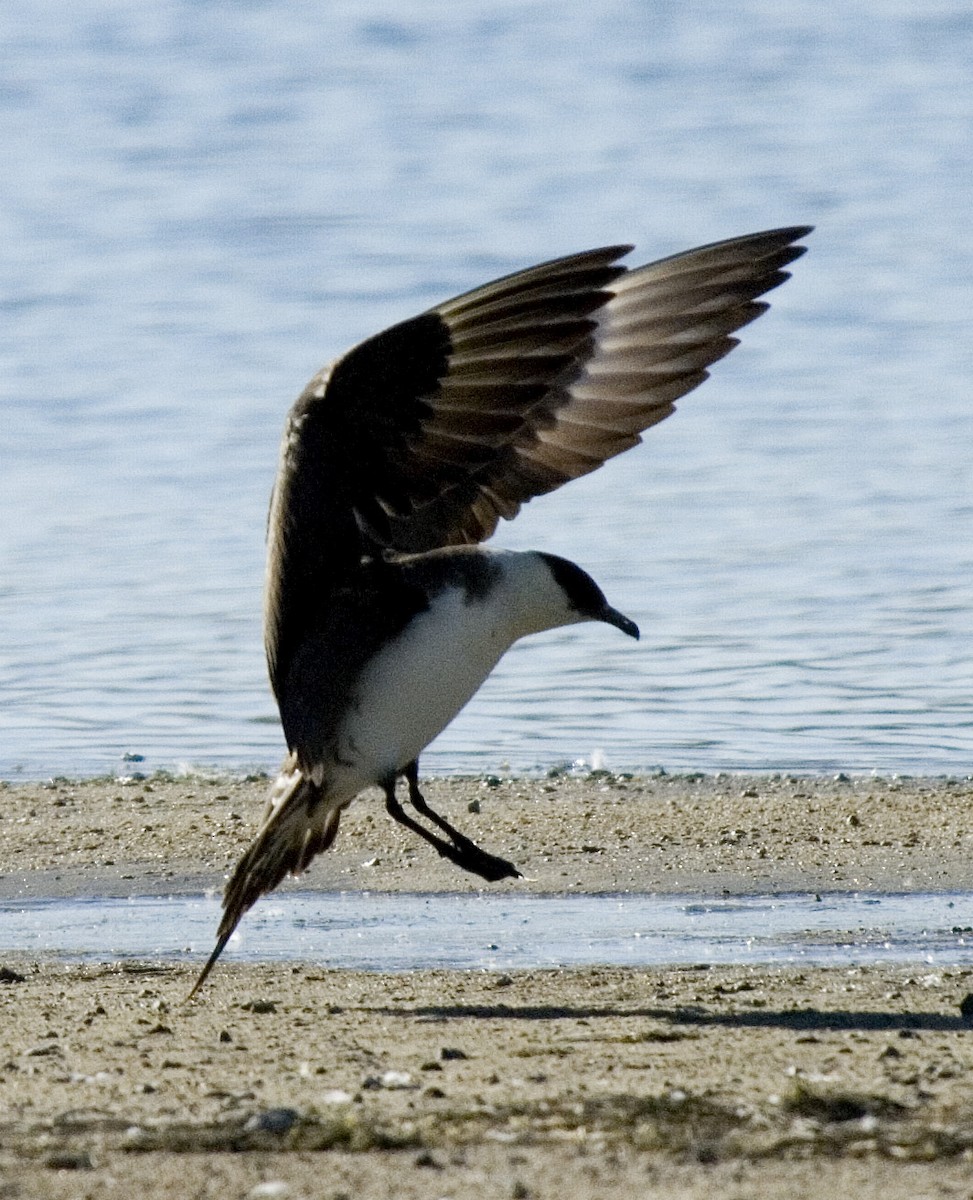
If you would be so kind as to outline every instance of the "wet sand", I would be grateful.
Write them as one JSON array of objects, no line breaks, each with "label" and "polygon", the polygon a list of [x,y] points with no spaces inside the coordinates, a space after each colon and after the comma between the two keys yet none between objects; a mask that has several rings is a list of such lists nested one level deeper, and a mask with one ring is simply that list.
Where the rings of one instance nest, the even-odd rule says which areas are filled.
[{"label": "wet sand", "polygon": [[[197,1002],[184,1003],[194,972],[185,966],[144,962],[81,964],[0,952],[0,1196],[384,1197],[535,1197],[817,1197],[820,1193],[890,1200],[969,1195],[973,1181],[973,1031],[958,1007],[973,985],[969,970],[721,968],[376,974],[328,970],[321,965],[253,966],[222,962]],[[604,775],[587,779],[455,780],[431,784],[427,798],[486,848],[515,860],[527,878],[488,886],[495,891],[733,892],[969,889],[973,784],[964,780],[723,776],[628,778]],[[219,886],[258,820],[267,782],[155,778],[0,787],[0,896],[168,894]],[[390,822],[377,797],[363,797],[348,812],[335,849],[319,859],[301,886],[328,889],[468,891],[476,884]]]}]

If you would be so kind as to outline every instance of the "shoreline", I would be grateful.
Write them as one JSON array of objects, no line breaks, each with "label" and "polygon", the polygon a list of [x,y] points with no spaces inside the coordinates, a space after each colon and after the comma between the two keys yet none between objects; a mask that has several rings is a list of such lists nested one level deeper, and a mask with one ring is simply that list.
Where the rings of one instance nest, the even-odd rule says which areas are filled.
[{"label": "shoreline", "polygon": [[[192,1005],[185,1000],[200,964],[137,960],[93,962],[0,951],[0,1192],[67,1200],[116,1195],[354,1200],[497,1200],[583,1200],[608,1194],[621,1200],[810,1199],[826,1191],[863,1200],[922,1200],[967,1194],[973,1157],[973,1027],[959,1008],[973,988],[973,969],[962,967],[685,967],[363,972],[301,962],[244,964],[225,959]],[[723,894],[763,891],[970,890],[973,783],[969,779],[695,775],[429,780],[426,798],[478,843],[515,861],[528,878],[481,886],[493,893],[633,892]],[[269,780],[158,777],[0,785],[0,899],[217,890],[257,828]],[[302,890],[476,892],[481,887],[389,819],[377,793],[352,804],[335,844],[294,887]]]},{"label": "shoreline", "polygon": [[[971,887],[973,780],[953,778],[698,774],[637,776],[596,773],[588,777],[468,778],[429,779],[422,784],[428,801],[483,847],[513,860],[524,876],[491,885],[460,871],[387,817],[378,791],[365,792],[346,811],[334,846],[315,860],[307,874],[282,886],[299,890],[557,893],[740,894],[815,891],[963,891]],[[257,829],[270,780],[160,776],[0,785],[0,899],[81,896],[165,895],[218,890]]]}]

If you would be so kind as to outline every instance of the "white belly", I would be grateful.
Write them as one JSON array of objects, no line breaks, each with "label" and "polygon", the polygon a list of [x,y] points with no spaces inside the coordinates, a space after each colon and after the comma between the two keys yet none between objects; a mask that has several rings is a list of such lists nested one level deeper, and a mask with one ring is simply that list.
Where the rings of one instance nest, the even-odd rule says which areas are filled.
[{"label": "white belly", "polygon": [[467,601],[460,591],[441,593],[431,608],[418,617],[372,661],[361,677],[339,738],[338,755],[351,774],[360,774],[369,783],[398,772],[419,755],[468,702],[517,636],[496,605]]}]

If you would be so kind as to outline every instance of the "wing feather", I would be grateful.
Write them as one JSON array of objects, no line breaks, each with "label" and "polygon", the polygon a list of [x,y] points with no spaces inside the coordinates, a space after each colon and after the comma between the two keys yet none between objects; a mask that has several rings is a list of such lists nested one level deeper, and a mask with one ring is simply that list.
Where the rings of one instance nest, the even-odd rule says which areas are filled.
[{"label": "wing feather", "polygon": [[738,345],[734,334],[767,309],[760,297],[789,278],[786,267],[805,251],[796,242],[811,230],[802,226],[767,231],[705,246],[630,270],[617,263],[632,247],[610,246],[559,259],[510,275],[441,304],[360,344],[315,378],[295,406],[298,430],[317,439],[315,453],[294,454],[303,471],[328,477],[326,488],[299,487],[289,479],[289,493],[313,497],[318,509],[302,503],[300,521],[309,548],[328,545],[331,570],[354,572],[362,554],[420,551],[488,539],[500,518],[513,518],[522,504],[600,466],[604,461],[637,444],[643,432],[672,413],[675,402],[706,379],[711,366]]}]

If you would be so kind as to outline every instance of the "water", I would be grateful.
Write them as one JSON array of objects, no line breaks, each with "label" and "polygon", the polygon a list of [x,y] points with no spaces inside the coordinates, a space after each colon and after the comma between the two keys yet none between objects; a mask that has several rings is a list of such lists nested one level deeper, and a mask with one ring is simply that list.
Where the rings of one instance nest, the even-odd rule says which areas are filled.
[{"label": "water", "polygon": [[[973,911],[973,894],[844,894],[736,897],[728,900],[636,895],[522,896],[513,897],[407,894],[286,893],[263,902],[248,915],[226,951],[227,961],[316,961],[331,967],[389,971],[435,968],[521,968],[594,965],[643,966],[686,964],[800,964],[811,966],[923,963],[935,967],[973,965]],[[175,896],[122,899],[44,900],[0,903],[3,949],[95,959],[138,957],[204,961],[211,949],[220,906],[213,898]]]},{"label": "water", "polygon": [[263,523],[281,423],[289,402],[321,363],[356,340],[461,289],[555,254],[631,238],[644,259],[774,223],[816,222],[811,252],[739,349],[639,450],[528,510],[501,535],[507,546],[540,546],[580,560],[644,630],[638,646],[605,628],[556,632],[519,647],[424,761],[430,771],[545,767],[601,751],[613,767],[862,769],[967,773],[973,759],[971,416],[973,249],[968,230],[973,153],[973,12],[965,1],[743,0],[730,19],[717,1],[476,0],[447,9],[431,0],[237,3],[37,0],[0,11],[0,230],[0,464],[0,778],[120,771],[127,751],[154,767],[272,768],[283,748],[262,665],[259,622]]}]

